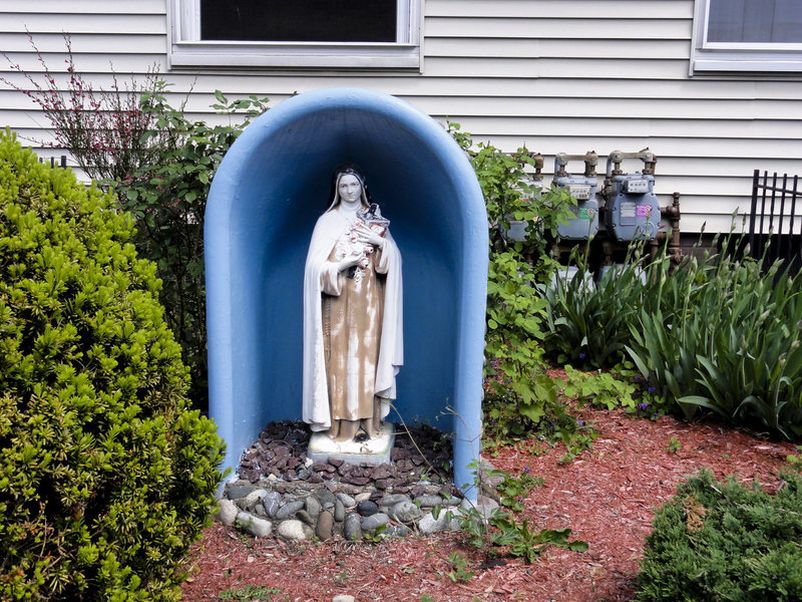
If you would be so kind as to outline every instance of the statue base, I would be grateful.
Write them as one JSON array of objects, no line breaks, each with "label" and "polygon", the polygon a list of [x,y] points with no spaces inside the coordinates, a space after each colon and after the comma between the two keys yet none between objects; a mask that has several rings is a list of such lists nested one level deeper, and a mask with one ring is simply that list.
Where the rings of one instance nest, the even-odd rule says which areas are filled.
[{"label": "statue base", "polygon": [[381,433],[378,437],[361,442],[352,441],[336,442],[325,432],[313,433],[309,442],[306,456],[314,462],[325,462],[330,459],[341,460],[346,463],[353,464],[358,464],[362,463],[376,465],[390,462],[395,435],[394,425],[390,423],[383,423]]}]

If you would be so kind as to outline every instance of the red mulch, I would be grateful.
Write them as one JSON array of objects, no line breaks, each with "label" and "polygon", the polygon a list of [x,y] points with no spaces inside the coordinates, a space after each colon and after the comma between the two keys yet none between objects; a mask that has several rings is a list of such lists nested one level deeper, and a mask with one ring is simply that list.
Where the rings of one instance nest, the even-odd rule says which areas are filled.
[{"label": "red mulch", "polygon": [[[638,566],[655,508],[673,494],[678,483],[704,466],[709,468],[719,477],[732,473],[745,482],[756,478],[769,489],[777,485],[777,475],[788,454],[795,453],[795,445],[763,440],[745,433],[707,424],[684,424],[668,416],[655,421],[627,417],[622,411],[609,412],[586,409],[581,413],[600,433],[592,448],[567,465],[557,462],[564,452],[559,446],[536,457],[532,443],[503,448],[491,460],[494,465],[515,475],[527,467],[532,475],[545,477],[545,485],[533,491],[526,500],[525,516],[539,528],[573,528],[573,536],[590,544],[586,554],[552,549],[533,565],[510,559],[504,566],[482,569],[483,554],[460,545],[460,535],[444,534],[428,538],[414,537],[379,544],[313,543],[295,545],[273,540],[252,540],[216,524],[208,529],[190,559],[190,580],[183,587],[185,600],[217,600],[220,592],[248,584],[276,587],[283,593],[274,600],[329,602],[335,594],[352,594],[358,602],[378,600],[397,602],[417,601],[425,593],[437,602],[514,600],[527,601],[619,601],[632,599]],[[455,550],[467,557],[476,576],[466,583],[453,583],[446,574],[452,569],[446,558]],[[681,443],[675,454],[668,450],[672,435]]]}]

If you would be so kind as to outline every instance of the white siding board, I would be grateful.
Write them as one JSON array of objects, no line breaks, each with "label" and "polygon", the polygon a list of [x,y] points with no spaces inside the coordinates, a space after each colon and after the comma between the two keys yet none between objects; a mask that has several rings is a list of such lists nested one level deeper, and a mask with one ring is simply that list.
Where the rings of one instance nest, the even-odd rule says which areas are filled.
[{"label": "white siding board", "polygon": [[616,18],[600,19],[581,18],[573,19],[533,18],[529,19],[516,17],[500,18],[431,17],[425,20],[425,36],[468,38],[563,38],[574,39],[579,44],[585,44],[600,39],[628,39],[632,40],[655,39],[680,39],[689,40],[691,33],[691,21],[686,19],[629,19],[623,27],[621,20]]},{"label": "white siding board", "polygon": [[[75,55],[87,53],[104,53],[108,64],[110,50],[113,49],[114,55],[131,53],[140,54],[163,54],[166,49],[166,42],[164,34],[119,33],[100,32],[74,36],[71,41],[72,50]],[[34,42],[41,53],[64,53],[66,49],[64,35],[60,33],[36,33]],[[21,53],[30,54],[33,50],[26,36],[7,32],[0,34],[0,48],[6,53]]]},{"label": "white siding board", "polygon": [[662,0],[658,1],[628,0],[614,2],[594,0],[506,0],[426,0],[425,10],[426,16],[437,17],[451,17],[457,15],[464,17],[486,17],[529,18],[546,17],[562,19],[590,18],[611,19],[691,19],[693,15],[693,4],[684,0]]},{"label": "white siding board", "polygon": [[[535,39],[453,38],[433,38],[426,41],[426,55],[432,57],[483,57],[506,58],[585,58],[589,56],[587,48],[570,39]],[[592,58],[618,58],[632,52],[636,48],[651,59],[688,59],[688,46],[686,40],[650,40],[639,45],[630,40],[594,40]]]},{"label": "white siding board", "polygon": [[165,13],[157,14],[104,14],[98,13],[89,15],[70,12],[70,5],[80,3],[76,0],[65,0],[62,4],[62,11],[58,13],[42,14],[20,13],[5,13],[0,20],[0,31],[23,33],[29,30],[32,34],[43,33],[57,33],[68,32],[74,37],[87,33],[117,32],[121,33],[166,34],[166,17]]},{"label": "white siding board", "polygon": [[108,14],[150,14],[165,15],[165,0],[134,0],[130,1],[110,0],[83,0],[77,1],[69,0],[0,0],[0,13],[13,13],[22,14],[27,13],[47,15],[62,14],[83,14],[87,15]]},{"label": "white siding board", "polygon": [[614,79],[635,79],[642,82],[654,79],[682,79],[687,77],[688,64],[686,60],[649,60],[644,57],[635,58],[607,59],[584,58],[578,59],[544,58],[533,61],[525,59],[508,59],[501,61],[497,59],[478,57],[474,58],[460,57],[439,58],[426,56],[426,69],[428,74],[439,76],[449,75],[453,76],[483,78],[538,78],[542,77],[580,79],[591,75],[597,78]]},{"label": "white siding board", "polygon": [[[477,136],[510,151],[523,144],[546,155],[546,167],[550,169],[555,151],[582,153],[593,148],[602,156],[614,149],[636,150],[648,145],[657,155],[657,193],[682,192],[683,231],[695,231],[707,220],[709,229],[729,229],[733,210],[748,207],[753,168],[802,173],[802,77],[688,76],[694,0],[426,0],[424,4],[423,73],[338,71],[334,72],[248,71],[236,68],[164,74],[172,85],[168,96],[177,106],[190,91],[187,107],[190,118],[225,124],[227,118],[212,113],[213,91],[220,88],[231,98],[249,95],[269,96],[273,107],[291,94],[328,86],[358,86],[395,94],[441,121],[456,120]],[[166,0],[38,0],[34,1],[0,0],[0,48],[35,74],[42,71],[24,33],[29,29],[59,82],[65,81],[62,31],[70,31],[76,64],[96,89],[112,87],[112,66],[122,83],[133,73],[141,80],[154,62],[166,70],[167,26]],[[41,142],[53,141],[47,120],[27,98],[0,81],[0,126],[9,124],[23,136]],[[0,57],[0,76],[25,89],[30,85]],[[47,148],[41,153],[57,156],[64,151]]]}]

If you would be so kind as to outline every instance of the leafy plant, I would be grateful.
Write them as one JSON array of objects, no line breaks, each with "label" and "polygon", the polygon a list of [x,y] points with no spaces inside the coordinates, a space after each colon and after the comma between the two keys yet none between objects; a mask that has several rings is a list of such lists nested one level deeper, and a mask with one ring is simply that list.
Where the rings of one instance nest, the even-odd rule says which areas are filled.
[{"label": "leafy plant", "polygon": [[[555,264],[547,252],[549,237],[554,237],[558,226],[572,216],[575,202],[564,190],[543,190],[527,175],[535,160],[525,147],[509,154],[485,142],[473,145],[470,134],[461,131],[457,124],[449,124],[449,131],[471,160],[484,195],[489,225],[490,257],[487,308],[485,426],[489,440],[506,441],[524,436],[540,426],[562,421],[565,412],[558,399],[558,387],[546,373],[541,345],[544,334],[542,326],[546,305],[537,292],[537,282],[548,274]],[[515,240],[509,235],[512,220],[521,223],[527,233],[523,240]]]},{"label": "leafy plant", "polygon": [[667,445],[667,451],[672,454],[676,454],[680,451],[682,446],[680,440],[674,435],[672,435]]},{"label": "leafy plant", "polygon": [[748,258],[739,260],[728,253],[724,251],[718,255],[708,255],[701,260],[689,259],[670,277],[662,273],[655,288],[655,296],[641,312],[639,323],[631,327],[632,341],[628,351],[639,369],[663,395],[677,402],[688,417],[701,409],[711,410],[727,420],[753,424],[790,438],[802,434],[802,352],[800,348],[800,326],[802,322],[802,285],[799,277],[780,272],[778,263],[762,274],[760,262]]},{"label": "leafy plant", "polygon": [[169,144],[160,144],[158,153],[115,184],[121,205],[137,218],[138,231],[134,241],[140,254],[156,262],[163,283],[161,298],[167,310],[167,320],[182,346],[185,361],[190,365],[192,376],[192,397],[199,406],[205,406],[207,386],[205,298],[205,287],[203,258],[204,216],[209,188],[217,168],[228,149],[252,118],[267,109],[267,99],[254,97],[229,101],[220,91],[214,91],[217,103],[212,106],[221,114],[236,118],[235,124],[210,126],[200,121],[190,122],[180,109],[170,107],[165,98],[166,84],[160,81],[158,86],[143,96],[143,105],[155,121],[155,129],[146,133],[145,138],[161,137],[169,139]]},{"label": "leafy plant", "polygon": [[272,587],[250,584],[240,587],[227,589],[219,593],[218,598],[221,600],[230,600],[243,601],[264,600],[268,601],[273,600],[273,596],[282,593],[280,589]]},{"label": "leafy plant", "polygon": [[521,512],[524,508],[522,501],[532,490],[543,485],[544,481],[543,477],[534,477],[526,471],[516,477],[502,471],[498,471],[498,474],[503,477],[501,481],[496,487],[500,497],[500,504],[516,512]]},{"label": "leafy plant", "polygon": [[453,551],[448,557],[448,561],[452,568],[453,569],[446,574],[453,583],[462,583],[470,581],[474,577],[474,572],[471,570],[467,560],[464,555]]},{"label": "leafy plant", "polygon": [[630,329],[635,322],[645,294],[643,260],[636,257],[630,257],[628,262],[621,267],[608,270],[602,279],[595,285],[585,257],[576,254],[573,261],[578,264],[577,271],[571,279],[567,279],[561,271],[556,272],[551,281],[538,286],[539,294],[545,302],[544,346],[550,356],[561,362],[575,362],[584,367],[595,369],[613,367],[625,359],[625,348],[631,338]]},{"label": "leafy plant", "polygon": [[731,478],[724,482],[717,482],[711,473],[705,470],[679,486],[676,495],[657,511],[640,568],[637,599],[650,602],[686,600],[758,601],[767,600],[789,601],[802,599],[802,476],[791,474],[783,475],[784,483],[773,496],[763,491],[758,486],[744,487]]},{"label": "leafy plant", "polygon": [[637,388],[633,383],[617,378],[614,373],[601,371],[591,372],[582,372],[567,364],[565,368],[567,378],[561,392],[567,397],[592,406],[610,410],[621,407],[631,411],[635,410],[637,406],[636,398]]},{"label": "leafy plant", "polygon": [[197,407],[205,408],[207,392],[205,293],[203,257],[203,222],[209,187],[222,157],[252,118],[266,110],[268,99],[254,96],[232,100],[216,89],[212,108],[228,118],[228,124],[212,126],[185,118],[183,104],[173,107],[166,99],[168,85],[153,68],[142,81],[120,85],[115,76],[110,90],[95,90],[74,66],[69,36],[65,36],[68,79],[65,89],[58,83],[29,34],[29,40],[43,68],[43,82],[12,63],[12,67],[28,79],[30,87],[23,89],[3,79],[5,83],[25,94],[39,106],[50,123],[58,146],[68,149],[83,171],[106,187],[113,187],[123,208],[133,214],[137,221],[137,233],[133,240],[140,255],[155,262],[162,282],[160,298],[166,309],[167,322],[181,345],[185,363],[189,365],[192,379],[190,395]]},{"label": "leafy plant", "polygon": [[[588,544],[578,541],[569,541],[571,529],[548,530],[533,531],[526,519],[519,522],[513,514],[499,509],[488,512],[472,504],[465,508],[461,509],[457,519],[468,544],[483,551],[490,556],[500,556],[523,557],[527,563],[532,563],[548,546],[556,546],[575,551],[585,551]],[[504,476],[497,488],[502,495],[502,504],[506,500],[508,506],[516,510],[523,509],[519,499],[512,498],[511,494],[525,495],[525,489],[537,485],[537,479],[526,475],[517,479],[501,471],[478,470],[479,466],[475,464],[476,491],[484,491],[489,485],[482,482],[489,477]],[[446,518],[450,521],[454,517],[451,511],[446,511]]]},{"label": "leafy plant", "polygon": [[189,410],[187,373],[158,301],[159,284],[153,263],[138,258],[131,240],[135,228],[131,216],[116,210],[113,197],[78,182],[72,172],[39,164],[33,152],[23,149],[9,132],[0,135],[0,329],[0,551],[0,599],[179,599],[183,556],[208,523],[219,481],[223,446],[212,422]]}]

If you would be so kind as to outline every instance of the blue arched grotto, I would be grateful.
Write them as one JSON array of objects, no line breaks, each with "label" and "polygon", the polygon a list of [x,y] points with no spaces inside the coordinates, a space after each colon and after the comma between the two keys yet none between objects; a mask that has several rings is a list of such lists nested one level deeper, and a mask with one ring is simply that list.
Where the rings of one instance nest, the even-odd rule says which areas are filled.
[{"label": "blue arched grotto", "polygon": [[480,188],[464,154],[437,122],[392,96],[355,89],[328,89],[294,96],[255,120],[230,149],[219,168],[211,188],[205,219],[205,243],[209,361],[210,412],[227,444],[225,466],[235,468],[243,451],[253,442],[267,422],[301,417],[302,335],[302,293],[305,256],[315,220],[327,208],[331,174],[338,164],[348,161],[361,165],[373,196],[388,219],[404,260],[404,332],[405,364],[398,378],[397,409],[407,422],[422,421],[454,433],[454,483],[461,488],[474,480],[469,464],[478,458],[480,446],[483,347],[487,273],[487,219]]}]

